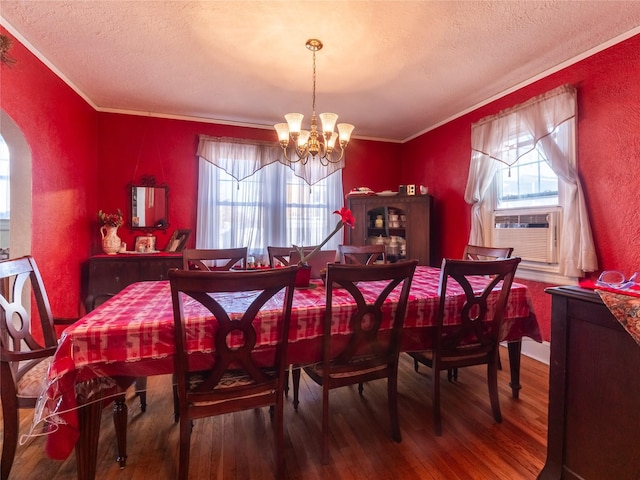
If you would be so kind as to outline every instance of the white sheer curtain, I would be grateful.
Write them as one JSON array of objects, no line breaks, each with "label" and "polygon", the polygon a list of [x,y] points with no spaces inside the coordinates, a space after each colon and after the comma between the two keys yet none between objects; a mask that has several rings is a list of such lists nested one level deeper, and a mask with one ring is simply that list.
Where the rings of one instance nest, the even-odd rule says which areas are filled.
[{"label": "white sheer curtain", "polygon": [[[267,245],[290,246],[294,244],[302,246],[318,245],[333,229],[340,218],[332,212],[344,206],[341,169],[311,187],[293,173],[291,169],[278,162],[271,163],[258,170],[255,174],[239,182],[220,168],[201,157],[199,162],[198,203],[196,237],[196,248],[226,248],[248,246],[249,254],[265,260]],[[335,249],[343,238],[338,234],[326,245],[325,249]]]},{"label": "white sheer curtain", "polygon": [[249,177],[262,168],[275,162],[279,162],[288,167],[299,177],[305,181],[309,186],[314,185],[323,179],[344,168],[345,164],[344,156],[340,162],[330,163],[326,166],[322,165],[319,160],[311,159],[305,166],[300,162],[291,162],[284,158],[283,151],[279,144],[275,142],[266,142],[200,135],[197,155],[218,166],[234,178],[239,181]]},{"label": "white sheer curtain", "polygon": [[[494,116],[485,118],[472,126],[472,154],[468,180],[465,193],[465,201],[472,205],[472,220],[469,244],[486,245],[486,234],[491,214],[487,199],[499,162],[507,163],[502,153],[510,138],[528,136],[543,153],[564,188],[559,203],[563,208],[561,242],[559,246],[559,273],[566,276],[578,277],[597,269],[597,259],[582,187],[577,173],[574,136],[577,114],[576,89],[569,85],[564,85]],[[555,141],[551,133],[566,122],[570,122],[568,138]]]}]

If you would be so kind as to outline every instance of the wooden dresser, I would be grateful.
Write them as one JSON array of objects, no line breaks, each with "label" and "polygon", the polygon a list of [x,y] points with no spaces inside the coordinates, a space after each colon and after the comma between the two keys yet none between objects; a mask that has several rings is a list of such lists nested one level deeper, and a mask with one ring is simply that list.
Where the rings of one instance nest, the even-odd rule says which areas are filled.
[{"label": "wooden dresser", "polygon": [[182,254],[157,253],[155,254],[133,254],[99,255],[90,257],[88,265],[88,276],[87,295],[84,306],[88,312],[127,286],[138,281],[164,280],[168,278],[167,273],[170,268],[182,268]]},{"label": "wooden dresser", "polygon": [[552,297],[551,365],[550,370],[547,461],[537,479],[640,480],[640,347],[612,315],[595,292],[577,287],[555,287],[546,290]]}]

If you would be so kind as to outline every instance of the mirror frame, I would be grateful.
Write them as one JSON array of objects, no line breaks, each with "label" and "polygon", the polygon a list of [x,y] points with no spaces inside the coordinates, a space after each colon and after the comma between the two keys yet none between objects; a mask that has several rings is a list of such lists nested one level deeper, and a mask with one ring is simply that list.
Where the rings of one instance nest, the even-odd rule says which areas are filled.
[{"label": "mirror frame", "polygon": [[[127,185],[129,205],[129,228],[133,230],[152,232],[153,231],[161,230],[166,233],[166,231],[170,224],[168,215],[169,211],[169,186],[165,183],[159,184],[153,175],[143,175],[139,182],[131,182]],[[164,189],[165,201],[165,210],[164,223],[155,225],[145,226],[133,225],[134,211],[133,196],[134,188],[149,187],[160,189]]]}]

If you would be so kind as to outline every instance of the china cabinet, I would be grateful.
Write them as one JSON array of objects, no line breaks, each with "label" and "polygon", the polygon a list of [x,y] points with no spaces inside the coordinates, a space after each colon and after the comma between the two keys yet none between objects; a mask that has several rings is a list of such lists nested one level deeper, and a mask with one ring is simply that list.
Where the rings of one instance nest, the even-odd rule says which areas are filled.
[{"label": "china cabinet", "polygon": [[164,253],[156,254],[136,254],[96,255],[90,258],[88,264],[88,274],[87,295],[84,306],[88,312],[127,286],[138,281],[161,280],[167,280],[169,268],[182,268],[182,254]]},{"label": "china cabinet", "polygon": [[595,292],[577,287],[555,287],[546,290],[552,295],[551,346],[549,385],[548,439],[546,464],[538,477],[539,480],[560,479],[580,479],[584,480],[621,479],[637,480],[640,476],[640,379],[637,374],[640,366],[640,347],[618,322]]},{"label": "china cabinet", "polygon": [[404,259],[418,259],[421,265],[431,265],[430,232],[432,201],[431,195],[416,195],[412,196],[398,195],[387,196],[379,195],[348,195],[347,200],[347,206],[353,213],[355,220],[355,229],[347,229],[347,243],[351,245],[362,245],[384,242],[387,247],[388,258],[392,261]]}]

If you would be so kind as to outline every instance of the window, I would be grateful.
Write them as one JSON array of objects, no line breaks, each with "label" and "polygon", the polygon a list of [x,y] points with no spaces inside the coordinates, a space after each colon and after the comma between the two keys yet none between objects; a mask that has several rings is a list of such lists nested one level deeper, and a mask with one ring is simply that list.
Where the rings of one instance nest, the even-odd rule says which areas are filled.
[{"label": "window", "polygon": [[[198,212],[196,242],[197,248],[227,248],[248,246],[249,254],[268,262],[266,249],[267,245],[280,246],[298,245],[303,246],[318,245],[333,229],[339,219],[333,212],[344,206],[341,169],[310,187],[288,167],[278,162],[271,163],[240,182],[220,168],[201,158],[198,191]],[[325,248],[336,249],[342,238],[338,235],[331,239]]]},{"label": "window", "polygon": [[[506,139],[500,156],[505,163],[500,162],[495,175],[490,203],[493,207],[494,213],[490,226],[488,237],[491,246],[507,246],[515,248],[513,254],[522,258],[520,271],[529,270],[555,273],[559,271],[558,250],[561,231],[557,220],[561,210],[559,206],[559,187],[558,176],[554,173],[541,145],[534,143],[530,135],[519,135],[515,131]],[[561,138],[566,139],[569,133],[568,125],[564,124],[557,127],[550,136],[555,144]]]},{"label": "window", "polygon": [[[496,176],[496,209],[506,209],[558,205],[558,177],[553,171],[542,149],[533,145],[531,139],[523,138],[516,138],[505,147],[504,154],[508,164],[500,164]],[[557,142],[558,131],[551,134]],[[566,136],[566,131],[561,133]],[[557,128],[562,129],[563,125]]]},{"label": "window", "polygon": [[561,280],[534,273],[539,272],[557,274],[564,277],[582,277],[584,273],[597,270],[597,260],[583,193],[577,173],[575,139],[577,110],[576,89],[569,85],[564,85],[490,117],[481,120],[472,126],[471,138],[472,154],[465,196],[465,200],[472,205],[470,234],[468,243],[477,245],[514,247],[514,254],[523,258],[518,271],[533,271],[532,279],[556,283]]}]

